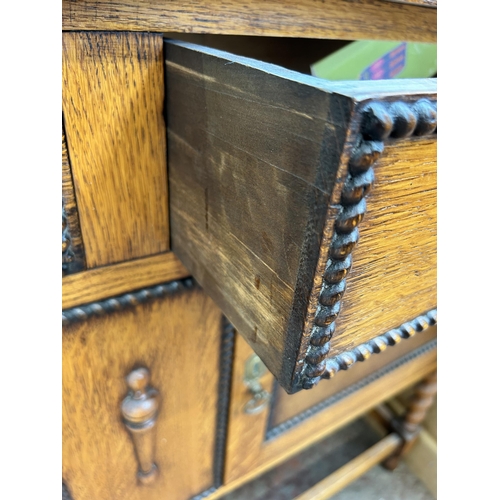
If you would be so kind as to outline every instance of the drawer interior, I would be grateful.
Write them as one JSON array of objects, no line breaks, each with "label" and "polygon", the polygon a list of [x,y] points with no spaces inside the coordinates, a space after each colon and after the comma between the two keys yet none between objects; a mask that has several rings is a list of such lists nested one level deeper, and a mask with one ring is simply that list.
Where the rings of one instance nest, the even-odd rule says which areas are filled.
[{"label": "drawer interior", "polygon": [[305,74],[311,74],[310,65],[345,46],[352,41],[346,40],[316,39],[306,38],[273,37],[230,35],[195,34],[177,33],[164,33],[165,38],[181,40],[204,46],[229,52],[238,55],[281,66],[285,68]]},{"label": "drawer interior", "polygon": [[[168,32],[163,35],[170,39],[181,40],[204,46],[229,52],[233,54],[254,59],[268,63],[275,64],[290,70],[296,71],[303,74],[311,75],[311,65],[347,46],[356,40],[317,39],[311,38],[276,37],[262,36],[225,35],[180,33]],[[435,73],[432,77],[438,76]]]}]

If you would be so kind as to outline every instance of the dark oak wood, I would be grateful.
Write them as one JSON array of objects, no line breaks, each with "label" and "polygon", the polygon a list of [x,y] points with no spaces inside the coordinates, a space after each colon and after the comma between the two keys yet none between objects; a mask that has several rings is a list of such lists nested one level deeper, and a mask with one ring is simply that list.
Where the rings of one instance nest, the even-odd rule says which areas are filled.
[{"label": "dark oak wood", "polygon": [[163,116],[164,94],[164,79],[161,36],[147,33],[94,33],[75,32],[63,34],[63,106],[65,126],[88,269],[164,252],[169,249],[168,202],[166,159],[166,136]]},{"label": "dark oak wood", "polygon": [[[267,76],[260,71],[250,72],[236,61],[221,59],[207,49],[207,55],[173,43],[166,43],[167,112],[169,147],[169,181],[171,185],[171,225],[173,250],[248,340],[273,373],[283,380],[281,358],[297,348],[281,334],[289,321],[301,256],[308,250],[312,256],[303,264],[309,268],[304,281],[314,273],[316,240],[325,216],[324,212],[332,186],[340,150],[335,150],[335,144],[344,144],[345,128],[339,127],[339,136],[322,152],[321,138],[328,109],[328,95],[319,92],[294,110],[290,100],[302,87],[277,76],[264,84],[260,80]],[[349,120],[349,100],[340,98],[339,115],[339,120]],[[260,88],[268,90],[266,96],[253,96],[238,88],[245,82],[257,92]],[[326,132],[335,134],[333,127]]]},{"label": "dark oak wood", "polygon": [[76,204],[74,189],[67,149],[66,139],[63,126],[62,135],[62,273],[63,277],[70,274],[79,272],[85,269],[85,256],[80,227],[78,212]]},{"label": "dark oak wood", "polygon": [[[241,333],[288,392],[311,387],[327,374],[326,357],[342,353],[435,308],[435,159],[435,81],[329,82],[245,58],[183,42],[165,43],[172,249]],[[373,236],[365,252],[386,253],[389,260],[379,261],[371,271],[358,274],[360,287],[392,288],[393,294],[377,294],[378,305],[384,312],[383,324],[374,322],[369,333],[365,332],[362,318],[374,306],[360,294],[349,294],[351,317],[340,333],[334,331],[351,264],[351,254],[364,228],[357,230],[370,202],[364,199],[374,181],[374,166],[388,142],[391,160],[384,168],[386,181],[375,185],[384,204],[396,207],[382,225],[372,224],[366,231]],[[390,274],[386,270],[398,265],[407,250],[429,254],[422,270],[432,278],[408,280],[408,273]],[[428,184],[407,193],[407,185],[398,178],[412,166],[411,179],[422,177]],[[427,238],[421,239],[422,226],[411,214],[417,214],[426,225]],[[391,304],[395,297],[402,302],[391,314]],[[398,150],[397,139],[409,145]]]},{"label": "dark oak wood", "polygon": [[348,0],[287,0],[192,0],[185,2],[178,0],[103,0],[63,0],[62,9],[63,16],[62,23],[64,30],[86,30],[175,32],[297,37],[343,39],[351,40],[364,39],[399,40],[435,42],[437,37],[437,19],[436,10],[375,0],[358,0],[354,3]]}]

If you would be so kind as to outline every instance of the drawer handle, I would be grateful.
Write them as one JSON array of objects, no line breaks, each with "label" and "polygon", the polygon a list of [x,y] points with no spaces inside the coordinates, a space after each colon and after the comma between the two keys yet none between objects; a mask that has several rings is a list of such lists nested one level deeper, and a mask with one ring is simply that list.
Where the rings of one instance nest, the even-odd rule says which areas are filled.
[{"label": "drawer handle", "polygon": [[131,371],[126,378],[129,392],[122,402],[121,409],[124,423],[132,437],[139,466],[137,474],[138,480],[143,484],[150,484],[155,480],[158,474],[158,468],[154,462],[155,448],[155,439],[156,423],[160,400],[158,391],[149,386],[150,378],[149,369],[141,367]]},{"label": "drawer handle", "polygon": [[246,362],[245,367],[245,371],[244,382],[248,389],[252,395],[252,399],[247,402],[244,407],[244,412],[248,414],[253,414],[260,413],[267,405],[270,399],[270,394],[262,386],[259,379],[267,372],[267,369],[263,363],[257,355],[253,354]]}]

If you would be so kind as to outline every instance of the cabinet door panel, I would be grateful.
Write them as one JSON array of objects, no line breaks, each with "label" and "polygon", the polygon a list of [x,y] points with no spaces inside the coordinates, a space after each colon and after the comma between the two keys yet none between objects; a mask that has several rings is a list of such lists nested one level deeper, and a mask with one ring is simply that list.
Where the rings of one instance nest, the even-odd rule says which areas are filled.
[{"label": "cabinet door panel", "polygon": [[271,394],[270,402],[259,412],[247,413],[246,406],[252,395],[245,383],[245,365],[254,353],[242,336],[236,336],[235,359],[231,392],[227,454],[225,473],[226,483],[232,482],[235,487],[278,464],[337,430],[381,403],[414,384],[436,369],[437,358],[436,343],[436,328],[431,328],[414,337],[388,349],[372,363],[357,363],[347,371],[338,373],[332,380],[322,381],[314,391],[304,391],[291,395],[277,387],[270,372],[264,373],[260,379],[261,388]]},{"label": "cabinet door panel", "polygon": [[[126,301],[135,305],[114,313],[91,315],[91,307],[83,306],[66,313],[74,321],[76,311],[87,319],[67,324],[63,330],[63,479],[74,500],[106,499],[127,500],[186,499],[216,486],[220,479],[221,455],[216,435],[224,436],[225,415],[220,413],[219,385],[221,380],[221,361],[225,370],[230,370],[231,359],[227,355],[221,360],[221,348],[227,349],[228,333],[224,338],[221,312],[200,289],[190,289],[169,294],[159,299],[144,301],[144,294],[155,293],[156,288],[108,300],[107,304],[118,309]],[[153,459],[158,469],[158,477],[150,484],[142,484],[137,480],[138,463],[135,442],[123,422],[121,405],[128,392],[126,377],[136,367],[146,367],[150,373],[150,386],[158,392],[160,404],[154,427]],[[98,303],[93,306],[94,310],[103,312],[104,307]],[[227,394],[221,394],[222,401],[227,400]]]}]

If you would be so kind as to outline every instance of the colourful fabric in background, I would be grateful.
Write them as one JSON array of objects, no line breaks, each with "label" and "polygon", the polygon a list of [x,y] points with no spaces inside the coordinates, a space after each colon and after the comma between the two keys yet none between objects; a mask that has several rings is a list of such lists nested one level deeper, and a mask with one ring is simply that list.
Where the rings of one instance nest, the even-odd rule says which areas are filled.
[{"label": "colourful fabric in background", "polygon": [[357,41],[351,43],[321,60],[311,65],[311,75],[330,80],[374,80],[398,78],[425,78],[434,76],[437,72],[437,45],[429,43],[392,42],[376,41]]}]

